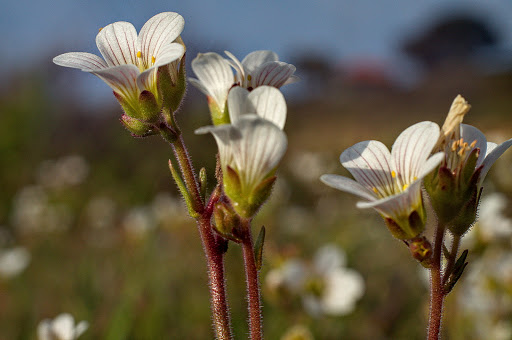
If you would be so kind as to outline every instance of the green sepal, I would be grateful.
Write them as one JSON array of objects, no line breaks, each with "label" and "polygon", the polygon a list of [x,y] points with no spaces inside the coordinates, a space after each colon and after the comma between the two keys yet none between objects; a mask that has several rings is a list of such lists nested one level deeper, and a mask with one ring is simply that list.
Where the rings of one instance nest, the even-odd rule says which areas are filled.
[{"label": "green sepal", "polygon": [[410,240],[415,238],[422,233],[425,227],[425,223],[426,217],[422,204],[418,209],[412,211],[409,216],[393,219],[389,217],[383,217],[387,227],[394,237],[401,240]]},{"label": "green sepal", "polygon": [[140,114],[137,107],[135,107],[127,101],[124,97],[117,93],[117,92],[113,91],[114,96],[115,96],[122,108],[125,114],[130,117],[141,119],[143,119],[143,118]]},{"label": "green sepal", "polygon": [[135,118],[129,116],[125,114],[123,114],[120,119],[120,121],[126,129],[130,132],[132,136],[137,137],[144,137],[157,134],[158,130],[151,124],[146,123]]},{"label": "green sepal", "polygon": [[452,234],[456,235],[461,236],[473,225],[476,219],[478,207],[483,187],[478,191],[476,185],[474,185],[472,189],[471,197],[463,206],[459,211],[459,213],[456,218],[454,218],[448,226],[448,228]]},{"label": "green sepal", "polygon": [[266,230],[264,226],[262,226],[259,233],[255,243],[254,246],[254,251],[255,261],[256,267],[258,271],[260,270],[262,266],[263,252]]},{"label": "green sepal", "polygon": [[241,243],[241,238],[238,236],[237,229],[241,224],[240,218],[227,203],[220,201],[215,204],[213,212],[214,222],[214,228],[216,232],[226,239],[230,240],[236,243]]},{"label": "green sepal", "polygon": [[444,286],[444,290],[445,294],[447,294],[451,291],[462,275],[464,271],[469,262],[465,262],[468,254],[468,249],[464,250],[464,251],[456,262],[453,269],[452,273],[450,273],[449,279]]},{"label": "green sepal", "polygon": [[169,167],[173,178],[179,190],[185,201],[189,214],[192,218],[197,218],[199,217],[199,213],[197,213],[194,209],[194,204],[193,200],[186,187],[182,179],[177,171],[173,165],[171,160],[169,160]]},{"label": "green sepal", "polygon": [[154,94],[147,90],[143,90],[139,96],[139,100],[140,114],[143,120],[153,123],[157,123],[160,119],[160,114],[161,108],[158,104]]},{"label": "green sepal", "polygon": [[228,124],[230,123],[230,121],[227,102],[224,106],[226,106],[222,112],[219,107],[215,101],[209,95],[207,98],[208,102],[208,106],[211,114],[212,122],[215,126],[219,125]]},{"label": "green sepal", "polygon": [[436,172],[434,172],[427,177],[424,183],[427,191],[431,199],[431,203],[434,210],[440,223],[445,225],[447,224],[456,217],[461,206],[464,202],[461,201],[461,196],[457,192],[459,191],[457,183],[457,179],[450,169],[445,166],[440,166]]},{"label": "green sepal", "polygon": [[186,91],[186,76],[185,53],[181,59],[179,65],[179,69],[177,75],[177,79],[173,80],[170,68],[175,66],[174,62],[170,64],[159,67],[157,77],[159,94],[162,99],[164,107],[168,108],[172,112],[177,111],[181,105],[183,99]]},{"label": "green sepal", "polygon": [[224,191],[229,198],[233,202],[237,202],[241,200],[241,184],[240,179],[238,173],[234,169],[227,165],[225,169],[222,173],[223,175],[222,179]]},{"label": "green sepal", "polygon": [[480,153],[480,149],[478,148],[474,148],[469,155],[465,163],[461,173],[462,177],[462,183],[471,183],[468,185],[471,185],[473,175],[477,172],[475,170],[478,159]]}]

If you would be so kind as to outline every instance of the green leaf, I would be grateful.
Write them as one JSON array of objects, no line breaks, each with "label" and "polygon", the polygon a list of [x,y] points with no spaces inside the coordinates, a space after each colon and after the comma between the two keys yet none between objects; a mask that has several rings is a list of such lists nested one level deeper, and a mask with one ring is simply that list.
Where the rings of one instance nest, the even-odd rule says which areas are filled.
[{"label": "green leaf", "polygon": [[256,266],[258,271],[261,269],[262,265],[263,250],[266,231],[265,227],[263,225],[259,233],[254,246],[254,251]]}]

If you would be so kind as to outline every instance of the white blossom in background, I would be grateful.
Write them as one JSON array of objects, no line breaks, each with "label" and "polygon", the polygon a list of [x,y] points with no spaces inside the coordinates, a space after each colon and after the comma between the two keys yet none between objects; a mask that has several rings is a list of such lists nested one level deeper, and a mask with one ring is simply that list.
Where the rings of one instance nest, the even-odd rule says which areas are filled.
[{"label": "white blossom in background", "polygon": [[18,275],[25,270],[30,262],[31,256],[28,250],[22,247],[14,247],[16,248],[4,249],[0,249],[0,278],[9,279]]},{"label": "white blossom in background", "polygon": [[[330,315],[345,315],[354,311],[356,306],[356,302],[364,295],[364,281],[361,275],[357,271],[345,267],[345,254],[337,247],[333,245],[328,245],[319,249],[314,258],[312,275],[307,285],[313,285],[312,292],[306,292],[303,296],[303,303],[308,313],[313,316]],[[320,290],[316,291],[316,284],[319,284]]]},{"label": "white blossom in background", "polygon": [[157,223],[164,224],[169,224],[169,225],[187,220],[188,220],[189,216],[184,203],[182,199],[172,195],[166,192],[161,192],[156,195],[153,200],[151,204],[151,209],[155,219]]},{"label": "white blossom in background", "polygon": [[388,227],[394,236],[400,239],[412,239],[423,231],[426,218],[421,191],[422,179],[437,167],[444,158],[442,151],[431,156],[432,151],[438,140],[440,132],[438,125],[432,122],[425,121],[413,125],[402,132],[398,137],[393,145],[391,153],[383,143],[373,140],[358,143],[344,151],[340,157],[341,164],[351,173],[355,180],[337,175],[322,175],[321,180],[326,184],[336,189],[357,195],[364,200],[357,203],[357,208],[373,208],[379,212],[385,220]]},{"label": "white blossom in background", "polygon": [[302,150],[301,151],[297,151],[290,156],[290,160],[288,163],[288,169],[292,174],[295,177],[305,183],[310,184],[314,184],[316,186],[318,179],[327,169],[334,169],[333,164],[325,155],[318,152],[314,152]]},{"label": "white blossom in background", "polygon": [[507,315],[512,315],[512,293],[509,288],[512,287],[512,255],[509,250],[501,249],[498,247],[487,248],[480,257],[470,262],[458,287],[456,301],[465,320],[474,320],[471,324],[472,328],[468,330],[468,334],[475,334],[478,339],[510,339],[512,328],[512,321]]},{"label": "white blossom in background", "polygon": [[491,193],[491,194],[484,196],[481,201],[479,208],[479,218],[477,226],[479,235],[486,242],[490,242],[494,240],[505,239],[510,239],[512,236],[512,218],[505,216],[504,211],[505,213],[508,204],[506,196],[500,193]]},{"label": "white blossom in background", "polygon": [[114,226],[116,218],[117,204],[110,198],[101,196],[93,198],[88,202],[85,208],[85,217],[87,221],[88,225],[95,229],[103,229]]},{"label": "white blossom in background", "polygon": [[40,164],[36,173],[37,181],[42,187],[59,188],[81,184],[86,179],[89,172],[89,166],[86,160],[82,156],[76,155],[71,155],[55,160],[46,160]]},{"label": "white blossom in background", "polygon": [[294,325],[286,331],[280,339],[281,340],[314,340],[314,337],[311,331],[306,326],[302,325]]},{"label": "white blossom in background", "polygon": [[154,217],[150,208],[145,206],[138,206],[140,207],[135,207],[128,211],[123,219],[122,223],[123,227],[128,234],[137,238],[141,238],[145,237],[148,233],[156,228],[156,222]]},{"label": "white blossom in background", "polygon": [[61,66],[75,68],[94,74],[107,83],[121,99],[135,111],[139,112],[139,95],[145,90],[150,91],[159,101],[159,92],[157,86],[157,68],[166,65],[171,65],[170,68],[177,68],[177,62],[183,56],[185,49],[181,41],[180,35],[184,27],[184,20],[182,16],[173,12],[164,12],[154,16],[145,23],[138,35],[133,25],[127,22],[116,22],[106,26],[96,35],[96,44],[104,59],[90,53],[80,52],[72,52],[59,55],[53,59],[54,63]]},{"label": "white blossom in background", "polygon": [[269,271],[265,279],[266,286],[272,291],[278,291],[284,289],[291,293],[298,295],[301,299],[306,312],[312,316],[317,317],[324,315],[346,315],[354,311],[357,301],[364,295],[365,285],[362,276],[356,271],[346,267],[345,254],[335,245],[326,245],[317,251],[312,263],[307,263],[298,259],[288,259],[278,267]]},{"label": "white blossom in background", "polygon": [[75,325],[75,322],[73,316],[67,313],[63,313],[54,318],[53,320],[47,319],[42,320],[39,324],[37,330],[38,340],[75,340],[87,330],[89,326],[88,322],[82,321]]}]

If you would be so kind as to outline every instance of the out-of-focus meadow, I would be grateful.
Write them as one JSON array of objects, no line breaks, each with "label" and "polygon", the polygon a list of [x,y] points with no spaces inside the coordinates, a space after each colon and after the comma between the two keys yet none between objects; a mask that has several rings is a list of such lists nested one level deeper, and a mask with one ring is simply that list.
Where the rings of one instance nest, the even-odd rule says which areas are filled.
[{"label": "out-of-focus meadow", "polygon": [[[0,340],[35,338],[38,321],[69,311],[77,320],[87,320],[90,326],[80,339],[208,339],[212,337],[206,267],[194,220],[188,217],[166,165],[172,155],[169,145],[159,138],[134,139],[118,122],[121,112],[113,97],[92,115],[80,92],[73,89],[78,77],[93,76],[47,64],[35,64],[4,77],[0,100]],[[408,77],[409,67],[390,69],[386,63],[362,59],[357,63],[334,62],[303,50],[287,61],[295,64],[302,81],[288,96],[287,133],[290,145],[282,164],[274,194],[255,220],[255,234],[263,224],[267,230],[262,277],[264,328],[267,339],[280,339],[295,326],[317,339],[422,339],[425,335],[428,306],[428,279],[403,244],[393,238],[376,212],[355,209],[356,198],[325,186],[317,179],[324,173],[348,174],[337,161],[342,150],[362,140],[379,139],[389,146],[400,132],[417,121],[431,120],[441,125],[453,99],[460,92],[473,106],[465,122],[479,127],[490,141],[500,142],[512,137],[512,53],[494,49],[499,39],[484,23],[453,19],[409,38],[401,47],[407,59],[415,63],[418,74],[409,85],[396,76]],[[460,283],[446,301],[444,334],[446,339],[512,339],[512,151],[508,151],[494,166],[487,179],[480,213],[482,221],[473,228],[464,247],[470,249],[469,266]],[[311,266],[315,252],[323,246],[335,244],[347,254],[345,266],[360,273],[364,281],[364,295],[339,316],[314,312],[304,304],[304,294],[266,279],[269,272],[278,270],[294,258]],[[190,87],[178,117],[196,167],[206,166],[212,183],[216,148],[211,136],[194,136],[194,129],[209,124],[205,97]],[[245,289],[240,247],[231,244],[226,257],[227,279],[234,333],[241,339],[247,335]],[[196,54],[187,53],[187,64]]]}]

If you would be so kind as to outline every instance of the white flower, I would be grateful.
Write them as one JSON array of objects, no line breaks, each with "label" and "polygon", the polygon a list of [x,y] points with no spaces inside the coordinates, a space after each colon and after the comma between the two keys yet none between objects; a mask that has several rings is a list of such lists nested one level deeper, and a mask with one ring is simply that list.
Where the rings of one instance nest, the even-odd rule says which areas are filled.
[{"label": "white flower", "polygon": [[197,87],[202,92],[207,96],[209,102],[213,101],[220,111],[220,112],[224,112],[226,104],[228,93],[230,89],[234,84],[234,77],[229,62],[218,54],[213,52],[207,53],[199,53],[195,59],[191,62],[191,66],[198,79],[193,78],[189,78],[190,83]]},{"label": "white flower", "polygon": [[158,100],[158,92],[156,79],[158,67],[170,64],[180,59],[184,53],[184,48],[179,37],[184,27],[184,20],[182,16],[173,12],[164,12],[154,16],[146,22],[138,36],[133,24],[126,22],[116,22],[101,29],[96,38],[97,47],[103,56],[104,60],[94,54],[82,52],[69,52],[56,57],[52,60],[57,65],[79,69],[94,74],[103,80],[113,89],[115,93],[123,99],[136,111],[139,106],[139,96],[143,90],[150,91]]},{"label": "white flower", "polygon": [[296,69],[294,65],[279,61],[278,55],[274,52],[267,50],[253,51],[249,54],[240,62],[232,53],[225,51],[226,55],[231,59],[230,63],[237,72],[235,80],[235,83],[250,90],[263,85],[269,85],[278,88],[284,85],[298,81],[300,79],[293,75]]},{"label": "white flower", "polygon": [[[198,79],[192,78],[188,80],[207,96],[210,103],[213,102],[221,114],[225,111],[228,94],[233,86],[240,86],[250,91],[260,86],[268,85],[277,88],[298,81],[297,77],[293,75],[296,69],[293,65],[278,61],[278,55],[271,51],[255,51],[246,56],[241,62],[229,52],[225,52],[232,60],[227,60],[218,54],[213,52],[200,54],[191,62],[192,68]],[[230,65],[236,70],[236,75],[234,75]]]},{"label": "white flower", "polygon": [[87,330],[89,324],[85,321],[81,321],[75,326],[74,318],[69,314],[65,313],[59,315],[53,320],[46,319],[40,322],[38,326],[37,332],[39,340],[74,340],[76,339]]},{"label": "white flower", "polygon": [[236,87],[231,90],[228,96],[228,109],[231,123],[235,123],[238,120],[245,114],[250,113],[255,113],[262,118],[263,118],[272,122],[281,129],[283,129],[285,124],[287,112],[287,108],[285,99],[280,90],[273,87],[264,85],[257,88],[250,92],[246,89],[241,87]]},{"label": "white flower", "polygon": [[443,153],[438,153],[428,158],[439,137],[439,128],[437,124],[427,121],[418,123],[408,128],[401,133],[393,145],[391,153],[383,143],[372,140],[358,143],[343,152],[340,157],[341,164],[354,176],[355,180],[336,175],[324,175],[320,177],[324,183],[334,188],[354,194],[366,200],[357,203],[358,208],[374,208],[382,215],[394,236],[401,239],[408,239],[416,237],[424,228],[425,214],[423,207],[421,192],[421,186],[422,178],[436,168],[443,158]]},{"label": "white flower", "polygon": [[[273,123],[254,114],[245,114],[233,123],[216,126],[208,126],[196,130],[196,134],[212,133],[217,143],[224,181],[224,191],[233,202],[235,210],[247,217],[252,216],[270,193],[265,185],[261,189],[260,185],[267,179],[271,180],[279,162],[285,153],[287,145],[287,139],[285,133]],[[262,193],[256,189],[263,190]],[[267,184],[271,185],[273,181]]]},{"label": "white flower", "polygon": [[[303,297],[303,302],[306,309],[312,316],[318,316],[323,314],[332,315],[345,315],[351,313],[355,308],[355,304],[364,295],[364,281],[361,275],[356,271],[345,267],[345,254],[337,247],[333,245],[328,245],[319,249],[314,257],[312,281],[314,286],[316,281],[319,286],[319,291],[307,292]],[[320,280],[319,284],[316,280]]]},{"label": "white flower", "polygon": [[16,248],[1,250],[0,253],[0,278],[11,278],[21,273],[28,265],[31,257],[29,251],[22,247],[16,247]]}]

